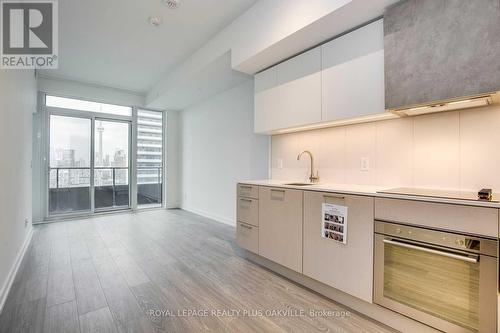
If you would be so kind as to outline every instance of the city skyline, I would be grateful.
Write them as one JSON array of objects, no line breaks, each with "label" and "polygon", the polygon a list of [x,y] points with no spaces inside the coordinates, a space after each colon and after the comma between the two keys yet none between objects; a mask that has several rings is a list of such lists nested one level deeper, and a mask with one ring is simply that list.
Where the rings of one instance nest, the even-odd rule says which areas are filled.
[{"label": "city skyline", "polygon": [[[84,161],[83,165],[62,165],[65,166],[90,166],[91,144],[91,124],[90,119],[79,118],[59,116],[51,116],[50,147],[50,163],[51,167],[57,167],[55,152],[57,150],[74,150],[75,157],[75,161]],[[109,166],[107,165],[100,165],[97,154],[101,145],[102,145],[103,160],[108,154],[111,158],[118,151],[126,151],[128,157],[129,145],[129,125],[126,123],[106,121],[96,121],[96,127],[102,126],[103,130],[102,135],[102,140],[100,143],[98,137],[96,137],[94,157],[96,166]],[[128,159],[125,159],[127,163],[119,166],[128,166]]]},{"label": "city skyline", "polygon": [[[81,186],[90,186],[90,140],[91,135],[90,120],[86,119],[58,116],[51,116],[51,125],[50,164],[51,168],[60,168],[55,175],[51,171],[50,184],[51,188],[58,186],[76,187]],[[163,154],[163,128],[162,115],[148,111],[139,110],[138,115],[137,144],[137,184],[152,184],[161,182],[161,173]],[[94,168],[109,167],[129,167],[129,125],[125,123],[106,121],[95,121]],[[113,170],[96,170],[94,177],[94,185],[99,186],[113,185]],[[120,170],[114,173],[114,183],[128,184],[128,173]],[[75,170],[65,169],[74,167],[83,169]]]}]

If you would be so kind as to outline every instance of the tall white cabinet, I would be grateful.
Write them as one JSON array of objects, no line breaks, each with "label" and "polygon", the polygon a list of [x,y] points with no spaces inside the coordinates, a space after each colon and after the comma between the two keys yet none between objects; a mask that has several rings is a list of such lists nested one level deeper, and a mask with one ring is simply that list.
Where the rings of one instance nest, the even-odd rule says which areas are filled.
[{"label": "tall white cabinet", "polygon": [[255,75],[255,133],[274,133],[279,130],[368,116],[385,112],[384,83],[384,51],[383,20],[379,20],[306,52]]}]

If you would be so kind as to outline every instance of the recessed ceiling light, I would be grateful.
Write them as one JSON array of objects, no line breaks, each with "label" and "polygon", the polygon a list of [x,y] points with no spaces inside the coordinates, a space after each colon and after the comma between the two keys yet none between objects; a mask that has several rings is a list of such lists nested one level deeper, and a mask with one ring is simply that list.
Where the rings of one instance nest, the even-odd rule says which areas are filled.
[{"label": "recessed ceiling light", "polygon": [[161,25],[162,24],[162,20],[161,17],[155,16],[150,16],[148,20],[151,25],[157,27]]},{"label": "recessed ceiling light", "polygon": [[181,0],[161,0],[164,5],[171,9],[176,9],[180,6]]}]

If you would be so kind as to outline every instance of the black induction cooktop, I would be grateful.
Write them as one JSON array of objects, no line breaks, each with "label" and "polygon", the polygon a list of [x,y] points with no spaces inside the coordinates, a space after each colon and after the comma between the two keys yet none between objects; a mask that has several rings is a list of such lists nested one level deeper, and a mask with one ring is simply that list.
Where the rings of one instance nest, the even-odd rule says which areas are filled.
[{"label": "black induction cooktop", "polygon": [[402,187],[400,188],[395,188],[386,190],[378,191],[378,193],[391,194],[395,194],[404,195],[425,197],[440,198],[461,200],[480,201],[485,201],[497,203],[499,202],[498,195],[494,194],[492,200],[479,200],[477,192],[467,191],[462,191],[444,190],[436,189],[416,188]]}]

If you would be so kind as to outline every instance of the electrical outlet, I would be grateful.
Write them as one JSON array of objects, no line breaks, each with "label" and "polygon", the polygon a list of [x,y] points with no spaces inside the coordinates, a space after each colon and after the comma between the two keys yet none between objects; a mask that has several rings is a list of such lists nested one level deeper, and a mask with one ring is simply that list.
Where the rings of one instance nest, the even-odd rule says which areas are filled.
[{"label": "electrical outlet", "polygon": [[277,169],[283,169],[283,160],[282,158],[278,158],[277,160],[276,158],[276,165]]},{"label": "electrical outlet", "polygon": [[25,227],[27,227],[29,223],[29,219],[27,218],[24,219],[25,225]]},{"label": "electrical outlet", "polygon": [[362,157],[360,161],[360,170],[363,171],[369,171],[370,169],[370,161],[369,157]]}]

